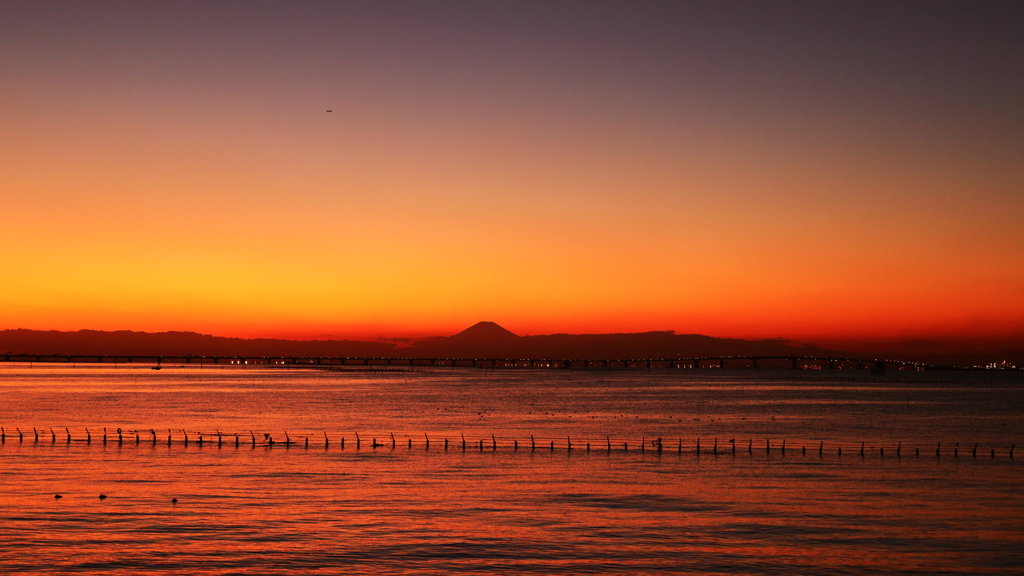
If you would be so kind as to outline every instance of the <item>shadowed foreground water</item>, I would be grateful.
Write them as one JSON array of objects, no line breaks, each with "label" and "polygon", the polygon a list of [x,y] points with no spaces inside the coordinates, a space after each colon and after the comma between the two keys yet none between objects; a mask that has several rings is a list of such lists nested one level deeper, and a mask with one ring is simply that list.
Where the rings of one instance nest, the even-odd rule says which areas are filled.
[{"label": "shadowed foreground water", "polygon": [[[833,381],[786,374],[741,372],[698,377],[664,374],[444,372],[378,374],[234,370],[8,369],[0,370],[1,422],[8,436],[0,449],[0,565],[5,573],[137,573],[142,570],[177,574],[382,573],[657,573],[661,572],[818,574],[927,573],[1013,573],[1024,563],[1023,468],[1007,451],[1022,439],[1024,387],[1015,377],[957,375]],[[693,450],[599,451],[596,442],[608,434],[618,439],[663,437],[738,439],[789,438],[791,449],[698,455]],[[229,433],[320,438],[307,449],[302,446],[165,445],[166,428]],[[101,427],[164,431],[159,444],[98,442]],[[595,450],[527,449],[528,435],[593,439]],[[463,432],[470,439],[497,437],[498,449],[462,449],[454,440]],[[366,439],[395,431],[396,447],[367,448]],[[70,427],[75,440],[51,442],[50,428]],[[37,444],[32,433],[19,443],[10,430],[47,429]],[[939,441],[961,447],[958,456],[933,454]],[[831,446],[868,444],[865,458],[848,448],[840,457]],[[903,441],[902,458],[876,449]],[[81,442],[85,426],[93,429],[93,444]],[[363,430],[362,449],[353,448],[354,432]],[[968,452],[976,441],[987,447],[974,458]],[[422,432],[438,439],[425,448]],[[447,452],[437,440],[454,439]],[[819,457],[817,441],[831,447]],[[335,440],[323,447],[323,431]]]}]

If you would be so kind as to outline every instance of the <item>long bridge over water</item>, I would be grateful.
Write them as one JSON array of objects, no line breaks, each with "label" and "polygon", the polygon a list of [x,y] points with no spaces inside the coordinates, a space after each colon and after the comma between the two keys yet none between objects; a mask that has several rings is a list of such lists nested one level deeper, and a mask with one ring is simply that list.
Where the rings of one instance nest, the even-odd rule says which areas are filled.
[{"label": "long bridge over water", "polygon": [[884,373],[885,369],[908,370],[925,370],[939,367],[915,362],[884,359],[864,359],[841,357],[795,356],[713,356],[669,359],[591,359],[565,358],[560,359],[482,358],[343,357],[261,356],[231,356],[69,355],[7,354],[0,356],[0,361],[6,362],[38,364],[151,364],[155,367],[216,365],[223,366],[338,368],[351,367],[410,367],[540,369],[597,370],[631,370],[676,369],[694,370],[736,368],[777,368],[828,370],[871,370],[875,373]]}]

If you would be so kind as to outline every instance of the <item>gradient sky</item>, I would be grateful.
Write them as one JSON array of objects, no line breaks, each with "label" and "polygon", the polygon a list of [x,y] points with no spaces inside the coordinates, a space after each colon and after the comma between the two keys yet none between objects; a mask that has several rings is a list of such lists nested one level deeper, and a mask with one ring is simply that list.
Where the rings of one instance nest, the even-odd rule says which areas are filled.
[{"label": "gradient sky", "polygon": [[727,336],[817,339],[968,336],[997,338],[1024,333],[1024,4],[1017,2],[467,2],[354,3],[282,2],[2,2],[0,8],[0,328],[194,330],[222,335],[303,337],[447,334],[487,319],[521,334],[659,330]]}]

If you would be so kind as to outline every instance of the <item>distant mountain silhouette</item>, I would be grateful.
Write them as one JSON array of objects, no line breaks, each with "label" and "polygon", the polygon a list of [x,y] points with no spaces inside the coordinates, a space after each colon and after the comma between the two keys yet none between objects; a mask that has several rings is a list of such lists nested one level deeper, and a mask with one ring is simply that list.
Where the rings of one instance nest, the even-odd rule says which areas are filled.
[{"label": "distant mountain silhouette", "polygon": [[429,338],[398,349],[394,343],[338,340],[319,340],[249,339],[220,337],[191,332],[79,331],[75,332],[19,330],[0,330],[0,352],[73,355],[198,356],[349,356],[453,357],[582,358],[639,359],[726,355],[835,355],[843,353],[815,348],[797,348],[778,340],[754,341],[716,338],[698,335],[679,335],[671,331],[616,334],[562,334],[521,337],[493,322],[480,322],[452,336]]},{"label": "distant mountain silhouette", "polygon": [[84,330],[74,332],[19,330],[0,330],[0,352],[36,354],[90,355],[177,356],[305,356],[309,357],[332,356],[392,356],[396,345],[392,343],[336,340],[321,340],[299,341],[279,339],[249,339],[221,337],[190,332],[165,332],[153,333],[129,331],[106,331]]},{"label": "distant mountain silhouette", "polygon": [[450,337],[432,338],[414,343],[411,347],[402,351],[403,356],[410,355],[420,357],[450,357],[454,356],[465,357],[494,356],[499,352],[516,356],[521,348],[520,343],[521,337],[493,322],[487,321],[482,321]]},{"label": "distant mountain silhouette", "polygon": [[492,322],[480,322],[452,336],[422,339],[404,347],[397,347],[393,341],[312,340],[252,339],[221,337],[190,332],[81,331],[73,332],[22,330],[0,330],[0,353],[29,354],[156,356],[286,356],[324,357],[513,358],[592,359],[659,359],[758,355],[769,356],[822,356],[913,360],[927,363],[970,366],[1009,360],[1019,365],[1024,362],[1024,345],[969,347],[965,345],[942,347],[936,343],[892,342],[873,348],[876,352],[851,352],[812,346],[803,346],[779,339],[748,340],[661,331],[637,333],[589,334],[558,334],[521,337]]},{"label": "distant mountain silhouette", "polygon": [[482,321],[448,338],[449,342],[466,342],[485,343],[504,344],[517,341],[520,337],[508,330],[493,322],[487,321]]}]

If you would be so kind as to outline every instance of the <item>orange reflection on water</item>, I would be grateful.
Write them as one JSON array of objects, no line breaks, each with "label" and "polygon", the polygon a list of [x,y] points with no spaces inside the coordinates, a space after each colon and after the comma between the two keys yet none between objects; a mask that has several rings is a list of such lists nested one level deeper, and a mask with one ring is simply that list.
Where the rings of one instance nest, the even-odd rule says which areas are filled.
[{"label": "orange reflection on water", "polygon": [[[895,419],[905,421],[902,436],[967,435],[967,430],[992,428],[1019,435],[1020,417],[1011,410],[1021,386],[1004,382],[960,394],[961,382],[828,386],[815,381],[778,381],[690,380],[667,376],[439,374],[336,374],[230,370],[186,373],[63,370],[6,372],[0,383],[6,399],[0,421],[45,424],[63,419],[74,424],[74,440],[11,436],[0,447],[0,523],[5,528],[0,565],[21,572],[261,574],[316,570],[395,573],[440,572],[647,572],[740,573],[1005,572],[1020,564],[1024,537],[1019,463],[1006,457],[901,457],[791,451],[720,453],[584,450],[510,448],[508,437],[559,437],[568,429],[580,439],[608,434],[725,437],[728,428],[740,434],[811,437],[836,430],[821,428],[823,419],[871,439],[879,439]],[[175,420],[188,430],[241,429],[246,420],[262,431],[329,429],[330,446],[225,444],[166,442],[100,442],[98,429]],[[442,431],[465,430],[474,441],[494,429],[503,442],[495,449],[417,442],[370,448],[369,437],[384,438],[389,421],[397,431]],[[954,414],[970,412],[973,424],[940,430],[930,415],[957,426]],[[93,443],[85,444],[78,428],[94,429]],[[365,430],[360,450],[351,442],[356,429]],[[917,395],[909,408],[902,399],[908,391]],[[842,404],[832,398],[839,390],[848,395]]]}]

